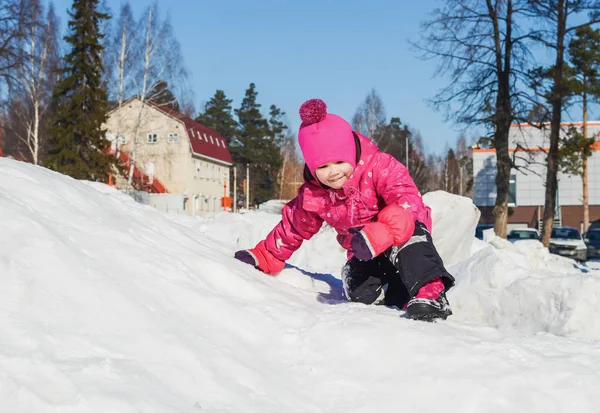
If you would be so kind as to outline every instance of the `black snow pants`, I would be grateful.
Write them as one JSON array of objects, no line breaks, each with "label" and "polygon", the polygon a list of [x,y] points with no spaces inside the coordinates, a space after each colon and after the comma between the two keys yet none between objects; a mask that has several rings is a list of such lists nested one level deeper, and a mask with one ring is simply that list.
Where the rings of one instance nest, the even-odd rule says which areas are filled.
[{"label": "black snow pants", "polygon": [[454,285],[454,278],[445,268],[442,260],[435,248],[430,234],[425,225],[417,221],[413,235],[404,245],[391,247],[383,253],[368,261],[361,261],[354,257],[345,264],[342,271],[342,279],[345,293],[348,300],[368,304],[383,304],[403,308],[408,301],[413,297],[423,285],[436,278],[441,277],[447,291]]}]

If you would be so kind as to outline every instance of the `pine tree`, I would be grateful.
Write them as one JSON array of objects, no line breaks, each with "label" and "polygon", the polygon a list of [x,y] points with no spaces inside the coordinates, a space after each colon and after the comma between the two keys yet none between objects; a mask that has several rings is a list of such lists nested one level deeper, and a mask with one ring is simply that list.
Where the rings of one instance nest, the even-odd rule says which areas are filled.
[{"label": "pine tree", "polygon": [[115,164],[115,158],[108,153],[110,144],[101,125],[106,121],[108,107],[107,94],[102,81],[103,67],[101,57],[102,52],[100,26],[109,16],[98,11],[98,0],[74,0],[69,21],[70,34],[64,38],[71,46],[71,51],[65,58],[63,77],[54,90],[54,97],[59,104],[50,133],[52,138],[52,145],[46,164],[52,169],[78,179],[104,182]]},{"label": "pine tree", "polygon": [[573,77],[566,83],[572,94],[582,98],[583,120],[582,135],[570,130],[568,141],[563,142],[564,147],[562,151],[560,161],[562,165],[562,169],[579,176],[582,178],[583,206],[583,227],[586,232],[589,225],[589,199],[588,176],[588,159],[591,154],[591,146],[595,141],[594,137],[589,138],[587,129],[588,115],[588,104],[596,102],[600,96],[600,30],[594,29],[589,26],[583,26],[575,30],[576,36],[571,39],[568,49],[573,71]]},{"label": "pine tree", "polygon": [[279,165],[277,176],[278,192],[278,199],[282,198],[285,176],[285,170],[290,160],[290,156],[293,152],[289,148],[290,138],[287,134],[289,128],[285,121],[285,113],[275,105],[271,105],[269,113],[269,123],[271,132],[276,148],[275,148],[279,153]]},{"label": "pine tree", "polygon": [[178,100],[168,86],[168,82],[161,80],[154,85],[153,89],[149,92],[148,97],[148,101],[158,106],[167,108],[180,112],[180,106]]},{"label": "pine tree", "polygon": [[288,129],[288,127],[284,120],[285,116],[285,112],[281,111],[277,106],[271,104],[269,114],[269,125],[272,136],[276,146],[280,147],[286,136],[286,132]]},{"label": "pine tree", "polygon": [[251,172],[250,177],[250,196],[252,203],[260,203],[275,197],[277,188],[277,176],[281,163],[281,156],[275,135],[271,129],[269,123],[260,112],[261,105],[256,102],[257,95],[255,84],[251,82],[239,109],[235,110],[240,127],[238,137],[239,144],[230,148],[237,163],[241,166],[250,165]]},{"label": "pine tree", "polygon": [[232,142],[236,134],[238,125],[232,116],[232,105],[231,107],[232,100],[227,98],[223,90],[217,90],[215,94],[208,102],[205,106],[204,112],[199,114],[195,120],[200,123],[216,131],[226,139],[228,146],[232,146]]}]

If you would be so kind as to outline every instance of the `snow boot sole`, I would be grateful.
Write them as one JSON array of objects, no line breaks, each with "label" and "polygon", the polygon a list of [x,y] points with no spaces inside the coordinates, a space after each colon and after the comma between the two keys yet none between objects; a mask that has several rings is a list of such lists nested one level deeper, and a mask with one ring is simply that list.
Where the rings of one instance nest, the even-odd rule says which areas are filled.
[{"label": "snow boot sole", "polygon": [[409,301],[406,310],[409,319],[425,321],[432,321],[436,319],[446,320],[448,316],[452,315],[452,311],[443,291],[437,299],[414,298]]}]

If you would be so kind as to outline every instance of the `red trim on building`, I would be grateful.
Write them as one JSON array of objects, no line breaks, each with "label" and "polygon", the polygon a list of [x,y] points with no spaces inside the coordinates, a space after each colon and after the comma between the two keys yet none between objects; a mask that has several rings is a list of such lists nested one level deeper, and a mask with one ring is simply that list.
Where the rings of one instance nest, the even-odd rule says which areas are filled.
[{"label": "red trim on building", "polygon": [[[550,149],[548,148],[509,148],[509,152],[530,152],[547,151]],[[482,153],[489,152],[494,153],[497,151],[494,149],[490,149],[472,148],[472,151],[476,153]],[[600,150],[600,141],[597,141],[592,144],[591,149],[594,150]]]},{"label": "red trim on building", "polygon": [[[133,179],[136,184],[138,188],[142,189],[147,192],[152,193],[168,193],[166,188],[158,178],[154,177],[150,178],[150,177],[142,172],[136,167],[134,167],[133,174]],[[118,156],[125,170],[129,172],[130,164],[130,159],[128,155],[122,151],[119,151]],[[112,153],[116,156],[118,155]]]},{"label": "red trim on building", "polygon": [[[529,123],[520,123],[516,124],[511,124],[510,128],[527,128],[531,127],[540,128],[541,123],[533,124],[533,125]],[[560,124],[561,127],[576,126],[583,126],[583,122],[564,122]],[[600,121],[588,121],[587,124],[589,126],[600,126]],[[550,122],[549,122],[542,124],[545,126],[550,127]]]}]

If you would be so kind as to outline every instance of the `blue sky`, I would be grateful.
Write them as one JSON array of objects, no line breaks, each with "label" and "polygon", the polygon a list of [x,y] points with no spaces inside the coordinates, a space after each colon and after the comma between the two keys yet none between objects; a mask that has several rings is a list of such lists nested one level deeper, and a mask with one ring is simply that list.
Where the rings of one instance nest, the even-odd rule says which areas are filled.
[{"label": "blue sky", "polygon": [[[440,2],[432,0],[412,1],[384,0],[255,0],[178,0],[159,2],[160,10],[169,14],[189,72],[197,109],[219,89],[223,89],[237,108],[249,84],[254,81],[259,92],[258,99],[265,112],[272,102],[287,112],[291,127],[295,131],[300,124],[297,111],[303,101],[316,97],[323,99],[331,112],[350,120],[356,109],[373,87],[377,90],[385,105],[387,117],[399,116],[402,121],[419,130],[429,151],[441,153],[447,142],[453,146],[461,130],[450,123],[444,123],[442,114],[434,111],[426,102],[444,83],[444,79],[434,78],[435,62],[419,60],[407,40],[418,38],[420,24]],[[56,0],[54,4],[64,30],[68,21],[66,12],[71,6],[72,0]],[[132,4],[136,19],[151,1],[133,0]],[[112,13],[118,15],[121,0],[107,0]]]}]

